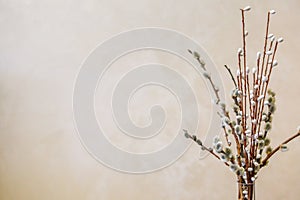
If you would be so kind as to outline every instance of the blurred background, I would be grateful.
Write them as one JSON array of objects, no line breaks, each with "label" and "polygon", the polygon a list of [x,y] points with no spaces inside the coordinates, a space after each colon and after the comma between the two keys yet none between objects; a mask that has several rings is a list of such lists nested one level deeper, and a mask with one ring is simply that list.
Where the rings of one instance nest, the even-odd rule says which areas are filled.
[{"label": "blurred background", "polygon": [[[83,147],[77,134],[73,120],[72,105],[73,86],[82,62],[98,44],[123,31],[141,27],[158,27],[176,30],[194,39],[204,48],[215,63],[222,77],[225,90],[229,92],[232,87],[231,80],[223,66],[225,63],[234,69],[236,65],[236,53],[241,44],[240,8],[250,5],[253,9],[247,14],[248,46],[250,65],[254,64],[257,50],[262,50],[265,28],[266,14],[271,9],[277,10],[277,14],[272,19],[270,32],[285,39],[279,49],[277,58],[279,65],[274,71],[270,86],[277,92],[277,106],[271,138],[274,146],[293,133],[300,122],[298,100],[300,96],[299,79],[300,67],[297,62],[300,50],[299,1],[295,0],[284,1],[196,0],[179,1],[137,0],[126,1],[116,0],[61,1],[57,0],[0,0],[0,159],[0,199],[7,200],[67,200],[92,200],[96,199],[113,200],[123,199],[127,200],[138,199],[142,200],[163,199],[167,200],[224,199],[236,199],[236,176],[211,156],[203,160],[199,159],[200,148],[193,144],[184,155],[172,165],[153,173],[138,175],[128,174],[115,171],[98,163]],[[300,140],[297,139],[289,144],[290,151],[283,153],[279,153],[272,158],[269,166],[261,171],[256,187],[257,199],[298,199],[300,194],[299,167]],[[153,62],[165,63],[173,67],[189,79],[199,101],[199,135],[204,137],[210,118],[210,100],[201,77],[197,77],[178,57],[150,50],[129,55],[113,64],[109,77],[120,77],[125,69],[142,63]],[[102,103],[95,104],[98,119],[106,120],[103,129],[110,133],[106,136],[117,146],[125,150],[139,152],[149,152],[161,147],[173,138],[178,126],[178,119],[174,116],[158,138],[142,143],[121,136],[110,118],[110,113]],[[150,121],[140,110],[145,106],[137,103],[147,99],[150,104],[158,99],[166,104],[169,114],[176,116],[177,111],[176,100],[164,96],[162,91],[149,88],[150,97],[137,95],[129,107],[132,119],[136,124],[145,125]],[[99,91],[95,98],[97,103],[106,98],[104,91]],[[114,87],[108,78],[103,85]]]}]

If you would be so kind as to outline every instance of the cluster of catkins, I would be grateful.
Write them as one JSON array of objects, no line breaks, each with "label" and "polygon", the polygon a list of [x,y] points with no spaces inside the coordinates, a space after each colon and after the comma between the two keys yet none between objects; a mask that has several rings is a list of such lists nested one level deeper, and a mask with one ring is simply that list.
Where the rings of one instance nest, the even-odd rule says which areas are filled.
[{"label": "cluster of catkins", "polygon": [[[253,181],[257,178],[257,174],[263,164],[262,161],[263,153],[268,154],[272,152],[272,149],[270,145],[270,140],[267,136],[269,131],[271,130],[272,124],[273,115],[276,109],[275,102],[276,101],[274,92],[270,90],[268,92],[268,99],[264,103],[267,107],[266,111],[262,115],[262,121],[264,124],[264,129],[252,135],[251,127],[246,126],[246,130],[243,130],[242,123],[242,116],[243,114],[240,108],[239,103],[242,94],[241,94],[239,90],[235,88],[232,92],[232,98],[234,102],[232,109],[235,116],[235,120],[232,120],[228,117],[230,113],[226,110],[226,106],[224,103],[220,103],[221,108],[222,112],[220,115],[222,120],[222,127],[225,133],[225,141],[222,141],[219,136],[215,136],[213,140],[213,149],[223,162],[228,163],[231,170],[243,178],[246,183],[249,180],[247,175],[251,174],[250,180]],[[233,149],[232,151],[232,146],[231,137],[235,137],[231,134],[234,131],[236,135],[239,142],[237,145],[240,145],[240,151],[238,155]],[[246,153],[249,158],[251,155],[251,159],[248,159],[253,163],[248,165],[250,167],[246,168]],[[251,148],[251,140],[255,143],[255,152],[250,154]],[[283,144],[281,147],[281,151],[286,151],[287,147]],[[251,122],[253,124],[259,123],[254,118]],[[239,165],[238,160],[241,160]],[[251,172],[247,174],[246,171]]]}]

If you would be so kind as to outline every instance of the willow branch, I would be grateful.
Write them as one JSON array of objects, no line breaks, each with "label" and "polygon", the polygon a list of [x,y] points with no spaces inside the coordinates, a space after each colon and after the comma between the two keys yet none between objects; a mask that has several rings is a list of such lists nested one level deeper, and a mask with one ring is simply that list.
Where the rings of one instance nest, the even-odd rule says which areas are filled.
[{"label": "willow branch", "polygon": [[205,78],[207,78],[214,92],[216,97],[216,102],[214,103],[219,104],[221,100],[219,94],[219,90],[212,80],[212,79],[207,70],[205,67],[205,63],[204,61],[200,59],[200,55],[196,52],[194,50],[194,52],[189,49],[188,48],[188,52],[194,56],[194,57],[197,61],[203,70],[204,72],[203,74]]},{"label": "willow branch", "polygon": [[276,42],[273,55],[271,63],[271,65],[268,76],[267,77],[266,86],[264,87],[264,91],[262,91],[263,93],[263,98],[261,102],[261,106],[259,107],[260,109],[258,116],[258,127],[257,131],[259,132],[261,126],[262,116],[264,108],[264,103],[266,95],[266,94],[270,80],[271,75],[273,67],[274,66],[272,66],[274,62],[277,49],[278,45],[278,42]]},{"label": "willow branch", "polygon": [[[191,139],[200,146],[202,147],[200,148],[204,151],[207,151],[212,155],[219,160],[221,160],[221,158],[215,153],[214,152],[212,148],[210,148],[206,147],[194,134],[193,136],[189,134],[187,130],[184,129],[183,132],[184,130],[185,137]],[[226,162],[223,163],[227,166],[228,166],[230,165]]]},{"label": "willow branch", "polygon": [[[242,36],[243,42],[243,61],[244,72],[243,70],[244,78],[243,76],[244,82],[244,89],[245,95],[244,93],[242,94],[244,98],[244,127],[245,125],[243,133],[244,135],[244,146],[246,149],[247,144],[246,137],[247,139],[246,134],[245,129],[246,131],[247,117],[247,93],[248,91],[249,104],[250,104],[250,97],[249,86],[248,77],[246,69],[247,68],[246,47],[246,40],[245,27],[245,23],[244,10],[241,10],[242,18],[242,30],[243,38]],[[248,168],[249,166],[249,162],[248,155],[247,151],[244,151],[246,167]],[[249,105],[250,109],[251,112],[251,106]],[[249,177],[248,180],[249,182]]]},{"label": "willow branch", "polygon": [[212,77],[207,77],[207,78],[209,81],[215,94],[216,98],[216,102],[214,103],[219,104],[220,101],[219,90],[213,82],[211,78]]},{"label": "willow branch", "polygon": [[279,151],[277,150],[280,150],[282,146],[288,143],[294,139],[300,136],[300,131],[297,132],[297,133],[286,140],[278,146],[270,153],[264,158],[262,162],[261,167],[264,167],[267,163],[268,160],[277,152]]}]

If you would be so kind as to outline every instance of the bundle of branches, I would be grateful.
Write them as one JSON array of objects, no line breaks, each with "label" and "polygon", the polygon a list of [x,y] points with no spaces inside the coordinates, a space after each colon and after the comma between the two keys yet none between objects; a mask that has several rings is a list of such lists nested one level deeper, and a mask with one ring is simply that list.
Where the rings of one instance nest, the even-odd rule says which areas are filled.
[{"label": "bundle of branches", "polygon": [[229,112],[228,107],[221,101],[218,88],[214,83],[213,78],[205,67],[205,63],[196,51],[188,50],[198,62],[203,70],[203,76],[207,79],[215,94],[215,103],[219,106],[220,110],[218,113],[221,118],[221,124],[224,134],[224,138],[216,136],[213,141],[212,147],[206,147],[196,135],[192,135],[186,130],[184,130],[186,137],[191,139],[201,146],[203,151],[207,151],[215,157],[220,160],[236,174],[239,184],[238,195],[239,199],[253,199],[254,193],[254,184],[260,170],[268,164],[270,158],[278,151],[287,151],[288,149],[286,145],[292,140],[300,135],[300,127],[297,131],[296,134],[287,139],[275,148],[271,148],[271,141],[269,137],[269,133],[272,127],[272,121],[274,113],[276,109],[276,94],[269,87],[270,78],[273,70],[278,64],[275,58],[279,44],[283,42],[283,38],[277,38],[271,33],[269,33],[269,28],[271,15],[275,14],[274,10],[269,11],[267,15],[267,21],[263,52],[257,52],[256,66],[250,70],[247,64],[246,38],[248,34],[245,28],[245,13],[252,9],[248,6],[241,10],[242,28],[242,48],[238,48],[237,55],[238,66],[236,75],[233,75],[231,69],[225,65],[230,75],[234,85],[231,95],[233,101],[232,112]]}]

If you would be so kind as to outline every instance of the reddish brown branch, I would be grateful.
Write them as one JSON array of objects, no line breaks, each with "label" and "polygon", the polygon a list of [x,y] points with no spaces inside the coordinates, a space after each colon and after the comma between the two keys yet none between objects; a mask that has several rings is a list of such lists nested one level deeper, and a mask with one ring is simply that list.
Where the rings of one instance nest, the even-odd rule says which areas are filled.
[{"label": "reddish brown branch", "polygon": [[261,164],[261,167],[264,167],[267,163],[270,158],[277,152],[279,151],[277,150],[280,150],[282,146],[288,143],[294,139],[300,136],[300,132],[299,130],[296,134],[286,140],[278,146],[270,153],[264,158]]}]

